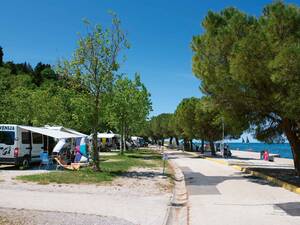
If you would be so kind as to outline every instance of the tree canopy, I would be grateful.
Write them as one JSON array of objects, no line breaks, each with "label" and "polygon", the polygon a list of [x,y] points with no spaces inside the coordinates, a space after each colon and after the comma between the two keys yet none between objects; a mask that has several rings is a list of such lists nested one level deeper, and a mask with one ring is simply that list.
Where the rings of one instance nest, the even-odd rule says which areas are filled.
[{"label": "tree canopy", "polygon": [[73,57],[70,61],[64,61],[59,67],[61,72],[66,74],[66,76],[77,77],[86,88],[92,100],[92,111],[90,120],[93,133],[93,152],[94,170],[100,172],[97,133],[100,128],[100,124],[101,119],[104,115],[99,114],[104,111],[100,109],[105,107],[101,100],[112,91],[113,84],[116,74],[115,74],[119,68],[118,58],[122,49],[130,47],[127,42],[125,33],[121,29],[121,22],[115,14],[112,14],[112,18],[111,27],[103,28],[100,24],[93,26],[86,20],[84,21],[87,29],[87,33],[79,38],[78,45]]},{"label": "tree canopy", "polygon": [[281,140],[283,134],[287,137],[292,147],[296,169],[300,174],[300,168],[299,109],[300,82],[299,78],[300,54],[299,46],[300,24],[300,10],[296,6],[278,1],[266,6],[261,17],[257,18],[246,14],[234,8],[227,8],[218,13],[210,11],[203,22],[204,33],[193,38],[192,47],[194,52],[193,61],[193,70],[195,74],[201,81],[201,91],[211,97],[215,104],[221,107],[234,119],[247,122],[256,130],[256,137],[260,140],[269,142]]},{"label": "tree canopy", "polygon": [[198,99],[193,97],[191,98],[187,98],[182,100],[178,106],[175,112],[175,116],[176,124],[178,124],[177,129],[179,128],[180,136],[184,139],[188,139],[190,140],[196,138],[196,132],[197,126],[196,128],[195,121],[196,107],[198,100]]},{"label": "tree canopy", "polygon": [[[52,125],[61,125],[73,128],[86,133],[90,132],[90,128],[88,126],[87,116],[89,111],[89,97],[83,92],[79,92],[75,89],[69,88],[71,81],[69,80],[64,80],[57,74],[56,74],[49,64],[38,63],[35,68],[41,68],[39,85],[38,87],[35,78],[37,70],[33,70],[30,64],[25,63],[19,64],[15,64],[12,62],[3,62],[3,64],[0,68],[0,77],[1,91],[2,95],[0,100],[1,106],[0,119],[0,123],[7,123],[39,126],[47,124]],[[13,74],[12,68],[16,68]],[[48,73],[43,72],[48,71]]]},{"label": "tree canopy", "polygon": [[125,147],[125,139],[134,134],[136,134],[145,126],[146,120],[151,109],[151,104],[150,95],[143,83],[141,82],[139,74],[136,74],[134,80],[130,80],[128,77],[119,77],[115,82],[113,86],[113,90],[111,98],[108,104],[107,111],[109,122],[112,126],[116,128],[119,133],[121,133],[123,146],[121,153]]},{"label": "tree canopy", "polygon": [[[125,35],[120,28],[120,20],[113,13],[112,18],[112,26],[109,30],[97,25],[93,27],[86,21],[88,30],[86,36],[80,36],[77,49],[72,60],[61,61],[54,70],[51,65],[39,62],[34,68],[28,63],[3,62],[0,68],[0,88],[2,95],[0,102],[0,123],[6,123],[41,126],[46,124],[53,125],[61,125],[75,129],[85,133],[94,133],[94,162],[96,170],[99,170],[99,161],[96,135],[98,131],[104,131],[113,130],[121,133],[126,138],[140,133],[145,126],[148,115],[151,109],[150,93],[142,82],[138,73],[133,80],[117,74],[119,66],[119,53],[123,48],[129,48]],[[1,57],[3,52],[1,47]]]}]

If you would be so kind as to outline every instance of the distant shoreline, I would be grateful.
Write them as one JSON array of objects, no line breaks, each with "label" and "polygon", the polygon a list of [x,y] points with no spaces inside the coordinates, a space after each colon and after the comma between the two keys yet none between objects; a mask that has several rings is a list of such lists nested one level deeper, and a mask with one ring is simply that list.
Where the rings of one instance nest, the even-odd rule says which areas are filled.
[{"label": "distant shoreline", "polygon": [[275,144],[257,143],[228,143],[230,148],[230,149],[238,151],[248,152],[259,153],[264,150],[268,150],[271,154],[279,154],[281,158],[285,158],[292,159],[293,157],[290,145],[288,143],[280,144]]}]

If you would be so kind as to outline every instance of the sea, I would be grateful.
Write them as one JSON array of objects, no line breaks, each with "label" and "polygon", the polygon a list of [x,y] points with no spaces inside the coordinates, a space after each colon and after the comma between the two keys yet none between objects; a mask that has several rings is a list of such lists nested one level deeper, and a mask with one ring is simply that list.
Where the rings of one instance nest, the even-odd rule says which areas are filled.
[{"label": "sea", "polygon": [[229,143],[229,147],[231,150],[250,151],[256,152],[260,152],[263,150],[267,150],[271,153],[275,154],[279,154],[281,158],[288,158],[292,159],[293,157],[290,145],[287,143],[280,144],[276,144],[256,143]]},{"label": "sea", "polygon": [[[273,144],[269,144],[260,142],[246,143],[228,142],[227,143],[225,139],[225,143],[228,144],[230,149],[233,150],[245,151],[260,152],[264,150],[268,150],[269,152],[270,153],[275,154],[279,154],[281,158],[286,158],[293,159],[293,157],[290,144],[289,143]],[[198,140],[193,140],[193,144],[199,147],[201,146],[201,142]],[[183,142],[182,140],[179,142]]]}]

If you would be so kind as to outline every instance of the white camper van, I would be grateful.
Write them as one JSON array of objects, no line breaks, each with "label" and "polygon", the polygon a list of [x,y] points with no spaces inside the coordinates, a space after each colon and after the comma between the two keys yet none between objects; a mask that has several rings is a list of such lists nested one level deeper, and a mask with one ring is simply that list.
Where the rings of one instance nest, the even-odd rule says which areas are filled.
[{"label": "white camper van", "polygon": [[26,129],[22,128],[22,126],[14,125],[0,124],[0,164],[11,164],[19,166],[24,169],[29,167],[30,163],[40,161],[40,154],[43,150],[44,146],[43,141],[43,135],[39,133],[36,133]]}]

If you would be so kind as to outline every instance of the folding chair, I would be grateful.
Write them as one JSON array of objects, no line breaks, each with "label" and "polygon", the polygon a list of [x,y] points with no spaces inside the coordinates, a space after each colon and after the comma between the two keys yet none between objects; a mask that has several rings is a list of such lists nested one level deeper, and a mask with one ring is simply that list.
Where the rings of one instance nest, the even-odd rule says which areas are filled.
[{"label": "folding chair", "polygon": [[63,169],[72,170],[79,170],[80,166],[80,163],[71,163],[71,165],[62,164],[64,163],[62,162],[56,157],[54,158],[57,164],[56,170],[60,169],[59,168]]},{"label": "folding chair", "polygon": [[41,152],[40,154],[40,158],[41,162],[39,168],[40,170],[41,168],[41,167],[45,166],[45,169],[49,169],[50,163],[49,157],[47,152]]}]

